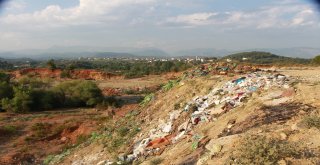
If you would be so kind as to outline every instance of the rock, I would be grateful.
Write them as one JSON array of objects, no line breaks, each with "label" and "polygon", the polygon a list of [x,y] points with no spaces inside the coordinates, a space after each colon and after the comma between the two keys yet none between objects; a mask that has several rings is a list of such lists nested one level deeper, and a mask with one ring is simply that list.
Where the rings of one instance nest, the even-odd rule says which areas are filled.
[{"label": "rock", "polygon": [[210,158],[210,154],[204,154],[198,161],[196,165],[207,165],[208,163],[207,162]]},{"label": "rock", "polygon": [[60,140],[63,142],[67,141],[67,137],[62,137]]},{"label": "rock", "polygon": [[97,165],[104,165],[108,162],[104,160],[102,162],[101,160],[98,164],[97,162]]},{"label": "rock", "polygon": [[278,164],[279,165],[286,165],[287,164],[285,160],[281,159],[283,160],[281,160],[277,162]]},{"label": "rock", "polygon": [[208,145],[207,144],[205,148],[209,150],[212,155],[214,155],[220,152],[221,152],[222,148],[222,145],[218,144],[213,144],[211,140]]},{"label": "rock", "polygon": [[125,154],[119,154],[118,159],[123,162],[125,161],[127,157],[126,156]]},{"label": "rock", "polygon": [[293,131],[299,130],[298,125],[297,127],[297,123],[296,123],[292,125],[291,128]]},{"label": "rock", "polygon": [[282,132],[283,133],[280,133],[281,140],[286,140],[287,139],[287,135],[286,134]]}]

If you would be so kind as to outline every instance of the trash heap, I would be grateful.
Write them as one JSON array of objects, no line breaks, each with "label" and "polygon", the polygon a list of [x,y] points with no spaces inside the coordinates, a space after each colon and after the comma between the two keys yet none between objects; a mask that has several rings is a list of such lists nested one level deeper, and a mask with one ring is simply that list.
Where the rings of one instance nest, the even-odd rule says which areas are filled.
[{"label": "trash heap", "polygon": [[200,66],[193,70],[184,73],[184,77],[188,77],[189,78],[205,76],[210,74],[213,75],[230,75],[232,76],[236,74],[252,73],[253,72],[259,71],[262,70],[258,68],[259,66],[246,65],[242,64],[234,63],[211,63],[209,64],[204,64]]},{"label": "trash heap", "polygon": [[[228,82],[221,87],[220,88],[216,87],[208,94],[204,96],[198,96],[194,98],[189,102],[186,105],[182,110],[176,110],[170,113],[167,120],[161,120],[157,128],[150,130],[149,137],[137,142],[134,146],[132,154],[126,156],[123,160],[128,161],[132,161],[140,157],[158,154],[161,154],[167,145],[173,144],[186,137],[194,135],[192,128],[202,122],[210,122],[216,120],[216,117],[233,109],[245,103],[245,100],[251,97],[252,93],[258,90],[266,90],[272,87],[289,88],[289,79],[285,75],[260,72],[255,72]],[[176,122],[181,116],[187,114],[187,120],[178,123]]]}]

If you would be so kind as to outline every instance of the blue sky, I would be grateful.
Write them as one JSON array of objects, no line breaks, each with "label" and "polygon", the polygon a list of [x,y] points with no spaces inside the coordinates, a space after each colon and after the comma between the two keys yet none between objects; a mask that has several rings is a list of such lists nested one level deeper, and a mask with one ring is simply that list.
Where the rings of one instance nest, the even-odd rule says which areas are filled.
[{"label": "blue sky", "polygon": [[209,48],[235,50],[262,48],[312,47],[320,48],[320,14],[312,2],[305,0],[188,0],[40,0],[10,0],[0,10],[0,51],[31,49],[44,49],[56,46],[81,46],[104,47],[130,47],[135,48],[154,47],[169,51],[199,48]]}]

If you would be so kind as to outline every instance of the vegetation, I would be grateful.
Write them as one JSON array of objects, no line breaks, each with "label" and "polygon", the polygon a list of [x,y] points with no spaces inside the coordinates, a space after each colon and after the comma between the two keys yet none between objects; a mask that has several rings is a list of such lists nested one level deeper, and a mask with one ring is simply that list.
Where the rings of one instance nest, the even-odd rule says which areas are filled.
[{"label": "vegetation", "polygon": [[158,165],[162,163],[163,161],[163,159],[161,158],[154,158],[154,159],[150,161],[150,165]]},{"label": "vegetation", "polygon": [[251,137],[246,137],[243,141],[243,143],[239,146],[237,150],[229,159],[227,164],[275,164],[282,159],[286,158],[295,157],[300,155],[300,151],[299,151],[297,146],[286,141],[277,140],[277,139],[268,138],[264,136],[249,136]]},{"label": "vegetation", "polygon": [[1,133],[0,137],[3,136],[9,136],[15,134],[17,132],[18,128],[17,126],[10,125],[7,125],[0,127],[0,133]]},{"label": "vegetation", "polygon": [[230,59],[238,61],[242,61],[250,63],[261,64],[280,64],[284,65],[289,64],[308,64],[312,61],[308,59],[297,58],[287,57],[275,55],[267,52],[260,52],[254,51],[252,52],[245,52],[234,54],[224,57],[224,59]]},{"label": "vegetation", "polygon": [[123,75],[127,78],[132,78],[141,77],[145,75],[155,75],[164,73],[169,72],[176,72],[183,71],[191,67],[196,64],[191,64],[186,62],[178,61],[157,61],[151,62],[142,60],[136,61],[130,60],[132,61],[126,60],[115,59],[107,60],[101,59],[99,60],[90,61],[88,60],[67,61],[65,60],[59,61],[55,61],[56,65],[60,68],[64,68],[64,73],[60,76],[67,77],[69,72],[74,69],[97,69],[112,73]]},{"label": "vegetation", "polygon": [[56,69],[57,68],[54,60],[52,59],[47,62],[47,67],[52,70]]},{"label": "vegetation", "polygon": [[5,70],[12,69],[13,67],[13,65],[7,62],[0,59],[0,69]]},{"label": "vegetation", "polygon": [[[0,98],[1,102],[0,106],[3,110],[20,113],[35,111],[47,110],[51,109],[70,107],[92,107],[102,103],[104,99],[101,91],[94,82],[88,81],[71,81],[63,82],[53,87],[48,83],[36,79],[24,78],[17,82],[10,82],[0,73]],[[106,100],[107,103],[110,100]]]},{"label": "vegetation", "polygon": [[155,95],[156,94],[153,93],[146,95],[140,104],[140,106],[144,107],[145,106],[147,105],[154,99]]},{"label": "vegetation", "polygon": [[171,80],[161,88],[163,89],[161,90],[168,91],[178,84],[180,81],[181,80]]},{"label": "vegetation", "polygon": [[312,61],[313,64],[320,65],[320,55],[319,55],[315,57],[314,57]]},{"label": "vegetation", "polygon": [[309,116],[305,117],[302,121],[302,124],[306,126],[307,128],[311,128],[314,127],[320,130],[320,118],[319,116],[315,116],[315,115],[313,116]]},{"label": "vegetation", "polygon": [[134,112],[136,111],[132,111],[132,112],[126,115],[125,117],[121,118],[115,122],[111,118],[111,120],[106,121],[106,126],[107,127],[103,128],[103,133],[101,138],[102,142],[105,146],[109,153],[117,155],[119,151],[120,151],[126,147],[126,145],[130,144],[132,142],[133,138],[136,134],[140,132],[140,128],[139,124],[136,120],[136,115],[139,114]]}]

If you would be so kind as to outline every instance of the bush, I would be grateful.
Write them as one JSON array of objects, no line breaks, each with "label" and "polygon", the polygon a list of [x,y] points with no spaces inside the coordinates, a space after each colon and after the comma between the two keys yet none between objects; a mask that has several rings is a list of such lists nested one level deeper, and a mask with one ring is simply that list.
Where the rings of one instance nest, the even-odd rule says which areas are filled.
[{"label": "bush", "polygon": [[320,55],[319,55],[315,57],[314,57],[312,61],[312,63],[317,64],[315,65],[320,65]]},{"label": "bush", "polygon": [[91,107],[96,105],[102,102],[103,100],[103,96],[101,91],[96,84],[90,81],[71,81],[69,82],[65,82],[60,84],[56,87],[54,89],[55,92],[60,93],[65,96],[65,100],[64,105],[73,107],[74,106],[89,106]]},{"label": "bush", "polygon": [[180,81],[178,80],[171,80],[161,88],[163,89],[161,90],[168,91],[178,84]]},{"label": "bush", "polygon": [[19,113],[24,113],[30,111],[31,107],[31,106],[33,102],[32,98],[30,94],[31,91],[29,89],[21,87],[14,87],[14,96],[11,100],[7,98],[3,99],[2,100],[2,106],[5,110],[14,112]]},{"label": "bush", "polygon": [[282,159],[290,157],[294,157],[298,156],[299,152],[295,147],[296,146],[285,141],[279,141],[281,140],[267,138],[264,136],[252,136],[250,137],[246,137],[243,142],[237,149],[235,153],[230,157],[230,160],[228,160],[227,164],[275,164]]},{"label": "bush", "polygon": [[318,116],[309,116],[305,117],[302,121],[302,124],[306,126],[307,128],[311,128],[314,127],[320,130],[320,117]]},{"label": "bush", "polygon": [[34,132],[33,136],[37,139],[47,137],[49,135],[50,131],[51,124],[47,123],[35,123],[31,128]]},{"label": "bush", "polygon": [[5,82],[0,82],[0,98],[1,102],[0,105],[3,110],[19,113],[23,113],[32,111],[47,110],[56,108],[71,107],[81,107],[86,106],[91,107],[95,106],[103,101],[103,96],[101,91],[94,82],[88,81],[76,81],[64,82],[60,84],[55,87],[50,87],[48,83],[42,82],[37,80],[27,79],[23,79],[12,87],[12,86]]},{"label": "bush", "polygon": [[149,104],[149,102],[151,102],[154,98],[155,94],[154,96],[154,93],[153,93],[146,95],[143,100],[140,104],[140,106],[144,107],[145,106]]},{"label": "bush", "polygon": [[0,129],[1,135],[0,136],[8,136],[12,135],[16,133],[18,128],[16,126],[10,125],[4,125],[6,126],[2,126]]},{"label": "bush", "polygon": [[150,161],[150,165],[158,165],[162,163],[163,161],[163,159],[161,158],[154,158],[154,159]]}]

